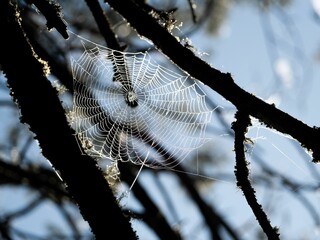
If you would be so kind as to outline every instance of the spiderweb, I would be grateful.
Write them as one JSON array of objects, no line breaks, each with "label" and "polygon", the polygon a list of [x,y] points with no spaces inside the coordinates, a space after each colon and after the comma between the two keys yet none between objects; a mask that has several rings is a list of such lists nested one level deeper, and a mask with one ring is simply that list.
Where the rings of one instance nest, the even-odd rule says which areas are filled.
[{"label": "spiderweb", "polygon": [[85,48],[81,56],[77,59],[72,59],[72,71],[74,83],[73,116],[72,125],[85,152],[95,158],[106,158],[116,161],[130,162],[151,167],[172,168],[185,159],[190,152],[200,147],[209,140],[206,133],[207,124],[211,121],[212,110],[207,106],[205,93],[201,90],[201,86],[187,75],[182,75],[157,64],[148,53],[135,53],[121,52],[96,45],[92,48]]}]

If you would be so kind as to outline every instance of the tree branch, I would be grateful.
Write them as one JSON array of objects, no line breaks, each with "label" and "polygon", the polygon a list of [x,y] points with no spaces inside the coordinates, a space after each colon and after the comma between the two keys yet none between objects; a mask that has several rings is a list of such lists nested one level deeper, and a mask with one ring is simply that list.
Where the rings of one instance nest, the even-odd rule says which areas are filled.
[{"label": "tree branch", "polygon": [[235,133],[235,144],[236,162],[235,173],[237,180],[237,184],[242,190],[248,203],[256,217],[260,225],[264,231],[268,238],[273,240],[280,239],[276,228],[272,228],[271,224],[262,208],[262,206],[258,204],[255,194],[255,191],[252,186],[249,179],[249,171],[245,157],[244,146],[245,138],[245,134],[247,131],[247,127],[251,124],[249,115],[243,112],[238,111],[236,114],[236,120],[233,124],[232,127]]},{"label": "tree branch", "polygon": [[[26,38],[20,24],[19,13],[14,4],[10,1],[0,1],[0,30],[4,33],[0,39],[0,47],[5,49],[1,49],[0,62],[6,75],[13,99],[18,103],[21,110],[21,122],[29,124],[30,130],[34,132],[42,150],[43,155],[50,160],[65,182],[68,190],[78,204],[82,215],[89,223],[97,239],[107,239],[111,236],[116,236],[120,239],[136,239],[136,236],[131,227],[128,219],[124,216],[100,170],[91,158],[82,154],[73,135],[74,133],[69,126],[66,119],[64,111],[57,96],[56,92],[52,87],[45,75],[46,64],[37,58],[32,48]],[[106,220],[112,216],[112,221]],[[121,226],[121,231],[117,231],[119,226]],[[14,51],[8,51],[8,49],[14,49]]]},{"label": "tree branch", "polygon": [[255,96],[247,92],[234,83],[231,74],[222,72],[213,68],[208,64],[195,56],[193,52],[180,44],[177,39],[173,36],[164,28],[160,26],[154,18],[135,4],[133,0],[126,0],[125,2],[116,0],[105,0],[113,8],[126,18],[130,25],[136,29],[139,34],[153,41],[156,46],[176,64],[183,70],[190,74],[190,75],[206,84],[233,104],[240,110],[242,110],[264,122],[268,127],[273,128],[283,133],[290,135],[301,143],[303,147],[307,148],[313,155],[313,161],[316,162],[320,161],[320,132],[319,128],[309,126],[278,109],[273,105],[268,104]]},{"label": "tree branch", "polygon": [[186,171],[179,165],[174,167],[180,180],[184,185],[188,193],[195,203],[199,209],[202,214],[205,221],[212,235],[212,239],[221,239],[221,235],[220,231],[224,228],[225,231],[229,234],[231,239],[237,240],[240,238],[237,234],[232,228],[232,227],[218,212],[213,205],[208,205],[201,197],[199,193],[196,189],[190,177],[184,173]]},{"label": "tree branch", "polygon": [[52,28],[56,28],[56,29],[66,40],[68,37],[66,24],[62,17],[61,9],[60,5],[53,0],[31,0],[33,3],[45,17],[47,20],[47,27],[50,31]]},{"label": "tree branch", "polygon": [[26,184],[30,188],[34,189],[49,197],[53,196],[57,199],[60,200],[64,198],[70,198],[68,193],[63,186],[57,175],[54,172],[38,167],[24,169],[17,165],[11,164],[7,162],[0,158],[0,185],[6,184],[11,185],[19,185]]},{"label": "tree branch", "polygon": [[[152,200],[139,182],[140,181],[136,181],[132,190],[136,198],[138,199],[145,209],[145,213],[142,218],[143,222],[144,221],[156,232],[160,239],[164,239],[177,240],[182,239],[179,233],[174,231],[171,227],[167,220],[164,216],[162,212]],[[132,169],[127,163],[119,162],[118,166],[121,173],[121,179],[129,185],[133,183],[135,179],[135,175],[133,174]]]},{"label": "tree branch", "polygon": [[98,26],[99,30],[107,44],[108,47],[117,50],[121,51],[122,50],[120,45],[115,35],[110,26],[110,24],[107,18],[104,14],[102,9],[98,1],[96,0],[85,0]]}]

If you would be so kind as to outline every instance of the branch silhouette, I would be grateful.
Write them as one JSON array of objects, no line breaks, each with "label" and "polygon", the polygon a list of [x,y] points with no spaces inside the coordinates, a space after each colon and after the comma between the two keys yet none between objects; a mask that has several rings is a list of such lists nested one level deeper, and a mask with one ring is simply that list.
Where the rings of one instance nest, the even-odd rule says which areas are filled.
[{"label": "branch silhouette", "polygon": [[[117,236],[121,239],[136,239],[136,236],[131,227],[128,218],[124,216],[100,170],[92,159],[86,155],[82,155],[72,131],[67,122],[64,111],[58,98],[57,93],[52,87],[45,74],[46,66],[35,54],[24,33],[20,23],[18,10],[16,5],[10,1],[0,1],[0,29],[4,33],[0,40],[0,44],[1,48],[15,49],[15,51],[9,51],[2,49],[0,59],[1,64],[9,85],[13,99],[18,103],[21,111],[21,122],[26,123],[30,126],[30,130],[34,132],[42,150],[43,155],[50,160],[53,166],[60,175],[67,186],[67,189],[78,204],[83,217],[88,221],[97,239],[106,239],[110,236]],[[112,221],[107,221],[108,217],[112,217]],[[122,226],[119,232],[116,226]]]},{"label": "branch silhouette", "polygon": [[300,142],[302,146],[312,153],[314,162],[320,162],[320,131],[318,127],[310,127],[301,121],[282,111],[271,104],[267,103],[250,93],[239,87],[234,81],[230,73],[224,73],[212,67],[204,61],[197,57],[192,51],[181,45],[179,41],[164,28],[159,25],[156,20],[147,12],[142,9],[132,0],[123,1],[111,0],[105,0],[108,4],[122,15],[139,34],[149,39],[166,55],[183,70],[190,74],[193,77],[201,81],[236,106],[237,109],[244,111],[265,123],[268,127],[273,128],[285,134],[288,134]]},{"label": "branch silhouette", "polygon": [[[30,42],[35,52],[48,61],[52,70],[64,84],[72,91],[72,77],[65,66],[67,63],[59,62],[54,55],[46,54],[47,49],[41,45],[41,41],[25,30],[29,40],[24,36],[19,22],[14,16],[17,12],[13,10],[12,5],[5,6],[7,1],[1,1],[0,6],[0,28],[4,35],[0,41],[2,52],[0,58],[1,66],[6,74],[13,98],[20,105],[22,115],[21,120],[29,125],[31,130],[35,133],[45,156],[50,160],[63,179],[71,196],[79,205],[81,212],[90,225],[97,238],[105,239],[114,233],[120,238],[129,239],[137,239],[130,226],[128,217],[124,217],[102,175],[92,159],[81,155],[71,131],[65,119],[63,110],[55,92],[44,75],[43,67],[34,56],[28,41]],[[192,76],[202,81],[235,105],[240,110],[263,121],[266,125],[294,137],[305,147],[313,152],[314,161],[320,160],[319,155],[319,130],[308,126],[287,114],[268,104],[237,86],[234,82],[231,75],[212,68],[206,63],[197,58],[192,51],[183,46],[149,14],[146,8],[139,8],[136,4],[138,0],[117,1],[109,0],[110,5],[126,18],[135,29],[142,35],[154,41],[155,45],[181,68]],[[198,207],[212,233],[218,240],[223,228],[235,239],[239,237],[218,212],[204,201],[196,190],[192,179],[185,179],[185,174],[177,174],[184,184],[191,197]],[[163,237],[172,235],[179,239],[164,216],[160,225],[149,211],[158,212],[153,202],[140,192],[145,189],[139,189],[137,184],[135,189],[145,207],[146,223],[158,230],[158,235]],[[104,17],[100,7],[98,1],[86,0],[88,5],[103,36],[107,39],[115,38],[113,45],[107,44],[112,48],[121,50],[112,31],[107,27],[108,21]],[[3,163],[0,167],[0,172],[6,171],[4,176],[10,181],[19,184],[26,178],[35,180],[29,183],[31,187],[37,188],[38,184],[36,173],[32,175],[22,169]],[[62,183],[57,184],[58,188],[51,184],[49,177],[40,182],[56,194],[69,196]],[[61,16],[51,13],[45,16],[60,27],[60,32],[65,38],[67,34],[63,21],[57,21]],[[244,131],[240,131],[237,137],[239,146],[243,149]],[[127,173],[123,179],[131,183],[134,176]],[[296,186],[284,181],[285,185],[291,186],[294,192]],[[112,217],[112,225],[104,223]],[[123,166],[127,169],[120,172],[132,171],[128,166]],[[4,48],[14,49],[10,54]],[[121,226],[120,232],[113,226]],[[0,105],[7,105],[7,102],[0,102]],[[37,7],[45,15],[46,9],[42,10]],[[39,102],[46,105],[44,109]],[[320,222],[315,215],[315,221]],[[43,8],[55,7],[51,5]],[[36,29],[23,29],[31,31]],[[59,182],[58,177],[54,183]],[[241,170],[237,172],[247,173]],[[176,170],[181,168],[177,165]],[[250,191],[254,193],[253,187]],[[164,230],[168,232],[159,232]]]},{"label": "branch silhouette", "polygon": [[248,203],[256,217],[261,227],[269,239],[273,239],[274,240],[279,239],[278,229],[272,227],[265,212],[263,211],[262,206],[258,203],[255,195],[255,191],[250,182],[249,177],[249,171],[245,157],[244,147],[244,143],[246,139],[245,134],[247,131],[247,127],[251,126],[249,115],[243,112],[239,111],[235,115],[236,120],[233,124],[232,127],[235,133],[235,139],[234,143],[236,158],[235,174],[237,181],[237,185],[241,188]]}]

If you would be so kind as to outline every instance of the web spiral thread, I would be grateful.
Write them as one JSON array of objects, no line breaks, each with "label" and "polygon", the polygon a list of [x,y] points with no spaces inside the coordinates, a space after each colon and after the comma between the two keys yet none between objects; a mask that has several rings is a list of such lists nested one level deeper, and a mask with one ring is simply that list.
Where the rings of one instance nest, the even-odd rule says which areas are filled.
[{"label": "web spiral thread", "polygon": [[98,46],[87,50],[76,60],[72,58],[72,71],[74,83],[73,117],[72,125],[83,148],[88,155],[97,158],[108,158],[115,161],[129,161],[135,164],[144,165],[151,167],[159,167],[172,168],[185,159],[190,152],[198,148],[210,139],[206,137],[206,128],[211,119],[212,110],[206,104],[206,96],[201,87],[195,80],[191,82],[188,75],[182,75],[161,66],[154,61],[148,53],[133,53],[121,52]]}]

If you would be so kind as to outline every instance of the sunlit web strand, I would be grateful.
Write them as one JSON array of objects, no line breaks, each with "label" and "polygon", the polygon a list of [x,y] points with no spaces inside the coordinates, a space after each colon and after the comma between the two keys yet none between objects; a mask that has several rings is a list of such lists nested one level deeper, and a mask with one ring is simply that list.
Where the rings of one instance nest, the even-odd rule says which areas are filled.
[{"label": "sunlit web strand", "polygon": [[211,119],[212,110],[207,106],[205,93],[201,90],[201,86],[187,75],[182,75],[157,64],[148,53],[131,53],[121,52],[95,45],[92,49],[85,48],[81,56],[77,59],[72,59],[72,71],[74,83],[73,118],[72,125],[87,154],[97,158],[109,158],[115,161],[130,161],[136,164],[144,164],[151,167],[174,167],[186,158],[190,152],[200,147],[210,139],[206,135],[206,128]]}]

